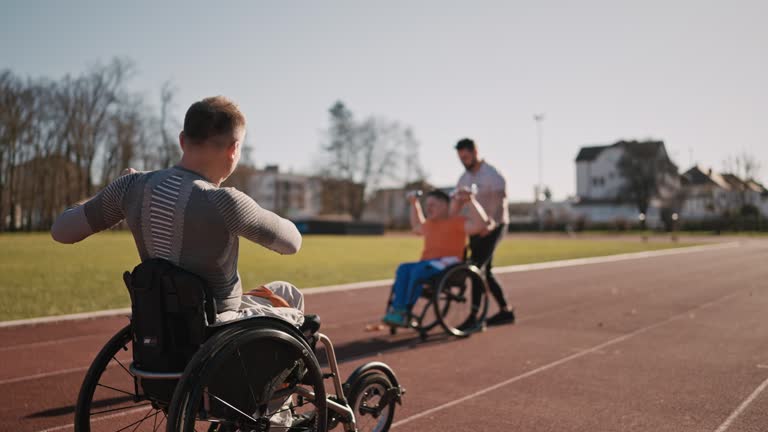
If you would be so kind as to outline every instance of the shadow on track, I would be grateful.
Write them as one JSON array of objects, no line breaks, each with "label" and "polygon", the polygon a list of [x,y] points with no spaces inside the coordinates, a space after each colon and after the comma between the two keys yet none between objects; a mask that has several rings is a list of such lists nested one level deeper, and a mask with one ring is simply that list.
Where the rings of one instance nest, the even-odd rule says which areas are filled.
[{"label": "shadow on track", "polygon": [[[75,405],[70,405],[61,407],[53,408],[29,414],[25,418],[31,419],[34,418],[42,418],[64,416],[73,414],[75,411]],[[99,400],[92,403],[92,408],[102,408],[108,406],[129,402],[133,402],[133,396],[121,396],[112,398]]]},{"label": "shadow on track", "polygon": [[[421,340],[416,333],[393,336],[376,336],[361,340],[357,340],[337,345],[334,346],[338,362],[344,362],[372,357],[376,356],[382,353],[407,349],[411,349],[456,341],[460,340],[443,333],[430,335],[427,340]],[[327,364],[327,359],[324,350],[318,348],[318,360],[323,364]]]}]

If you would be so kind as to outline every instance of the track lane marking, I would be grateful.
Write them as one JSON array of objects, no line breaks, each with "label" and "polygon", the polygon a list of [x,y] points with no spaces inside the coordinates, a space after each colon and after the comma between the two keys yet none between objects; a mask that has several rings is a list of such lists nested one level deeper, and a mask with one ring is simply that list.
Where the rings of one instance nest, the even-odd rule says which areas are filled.
[{"label": "track lane marking", "polygon": [[6,352],[21,349],[36,348],[73,342],[87,339],[111,337],[114,333],[103,333],[101,334],[92,334],[58,339],[15,345],[0,347],[0,352]]},{"label": "track lane marking", "polygon": [[[89,366],[81,367],[71,368],[47,372],[0,380],[0,385],[3,385],[32,380],[45,378],[72,373],[84,371],[88,370],[90,368],[90,364]],[[127,362],[132,359],[126,358],[120,358],[119,361]],[[113,367],[117,365],[110,365],[107,367]]]},{"label": "track lane marking", "polygon": [[[445,403],[393,423],[391,427],[395,428],[451,407],[506,386],[513,383],[535,375],[571,361],[599,351],[607,347],[611,346],[652,330],[674,321],[687,317],[691,312],[707,308],[730,299],[741,293],[741,290],[721,297],[688,310],[651,325],[646,326],[631,332],[591,347],[575,354],[570,355],[554,361],[496,384],[457,399]],[[715,432],[723,432],[719,430]]]},{"label": "track lane marking", "polygon": [[[686,246],[661,250],[637,252],[602,256],[554,261],[498,267],[494,267],[494,274],[500,274],[544,270],[586,265],[608,263],[628,260],[650,258],[735,248],[742,246],[740,241],[712,245]],[[51,316],[0,322],[0,329],[28,325],[33,325],[66,321],[88,319],[103,317],[112,317],[122,315],[130,315],[131,308],[114,309],[66,315]],[[307,296],[344,291],[352,291],[380,287],[393,284],[393,279],[377,280],[316,287],[303,288],[302,293]]]},{"label": "track lane marking", "polygon": [[714,432],[723,432],[727,430],[731,425],[739,416],[742,412],[746,410],[750,404],[754,401],[767,386],[768,388],[768,379],[766,379],[734,410],[731,414]]}]

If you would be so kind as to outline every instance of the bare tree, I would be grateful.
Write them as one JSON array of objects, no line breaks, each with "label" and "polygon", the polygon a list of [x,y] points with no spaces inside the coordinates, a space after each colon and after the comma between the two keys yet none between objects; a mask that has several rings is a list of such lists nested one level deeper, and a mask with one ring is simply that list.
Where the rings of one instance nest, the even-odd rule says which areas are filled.
[{"label": "bare tree", "polygon": [[170,114],[175,90],[168,82],[162,87],[159,113],[147,106],[139,94],[129,92],[125,86],[134,69],[131,61],[116,59],[105,65],[95,65],[84,73],[54,81],[43,79],[22,79],[8,70],[0,71],[0,231],[8,229],[47,229],[55,216],[64,207],[93,193],[96,187],[100,187],[112,180],[126,167],[146,161],[141,168],[152,169],[168,166],[179,157],[173,134],[174,125]]},{"label": "bare tree", "polygon": [[723,162],[724,171],[734,174],[744,180],[756,180],[760,173],[762,168],[761,162],[753,155],[745,151],[727,157]]},{"label": "bare tree", "polygon": [[[669,158],[664,148],[663,142],[657,141],[622,141],[618,143],[624,150],[618,164],[619,172],[624,179],[624,183],[620,191],[621,195],[630,199],[636,206],[640,214],[646,215],[652,199],[659,197],[668,178],[673,178],[677,176],[677,167]],[[641,219],[641,227],[645,229],[645,219]]]},{"label": "bare tree", "polygon": [[160,123],[160,135],[162,140],[162,144],[160,153],[162,158],[162,167],[165,168],[170,166],[178,160],[180,156],[180,152],[176,136],[180,128],[177,123],[173,122],[170,117],[170,113],[177,90],[170,81],[166,81],[161,88]]},{"label": "bare tree", "polygon": [[336,180],[337,195],[343,198],[338,207],[348,211],[356,221],[362,216],[367,198],[385,182],[405,183],[424,178],[424,173],[418,160],[418,143],[411,129],[403,126],[399,123],[372,116],[358,122],[353,114],[342,102],[338,101],[329,109],[330,126],[327,132],[327,142],[323,147],[326,163],[321,174]]}]

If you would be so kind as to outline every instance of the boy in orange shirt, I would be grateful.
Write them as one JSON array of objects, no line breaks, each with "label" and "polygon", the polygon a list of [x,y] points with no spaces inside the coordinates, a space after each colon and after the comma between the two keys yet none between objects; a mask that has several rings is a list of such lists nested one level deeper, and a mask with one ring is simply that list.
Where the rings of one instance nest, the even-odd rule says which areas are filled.
[{"label": "boy in orange shirt", "polygon": [[426,194],[426,218],[417,196],[413,195],[408,198],[411,203],[410,221],[413,231],[424,236],[424,247],[420,261],[404,263],[397,268],[393,291],[392,305],[383,319],[384,323],[397,326],[407,326],[408,310],[421,294],[421,281],[433,276],[452,264],[460,262],[464,254],[467,236],[486,233],[493,229],[486,214],[469,190],[461,190],[456,193],[453,200],[445,193],[439,190],[433,190]]}]

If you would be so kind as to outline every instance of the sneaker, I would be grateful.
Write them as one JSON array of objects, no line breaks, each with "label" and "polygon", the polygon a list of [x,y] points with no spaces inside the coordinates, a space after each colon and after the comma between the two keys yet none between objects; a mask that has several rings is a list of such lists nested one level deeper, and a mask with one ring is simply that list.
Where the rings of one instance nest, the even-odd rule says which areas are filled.
[{"label": "sneaker", "polygon": [[477,320],[474,316],[471,316],[461,324],[455,328],[463,332],[467,332],[481,329]]},{"label": "sneaker", "polygon": [[495,325],[511,324],[515,322],[515,315],[512,310],[506,311],[508,310],[502,310],[488,319],[487,324],[492,326]]},{"label": "sneaker", "polygon": [[383,317],[382,321],[386,324],[393,326],[408,327],[407,318],[407,312],[398,310],[391,310]]}]

